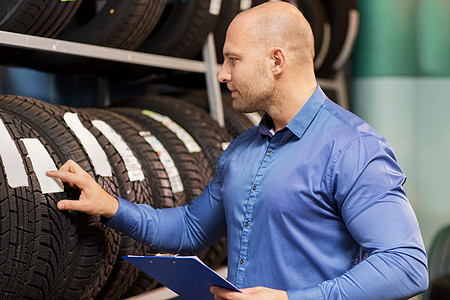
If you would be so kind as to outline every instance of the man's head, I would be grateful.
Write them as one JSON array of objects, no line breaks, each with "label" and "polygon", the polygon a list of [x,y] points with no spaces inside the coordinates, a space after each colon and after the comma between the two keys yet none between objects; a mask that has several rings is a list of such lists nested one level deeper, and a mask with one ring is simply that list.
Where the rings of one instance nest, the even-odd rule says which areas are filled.
[{"label": "man's head", "polygon": [[218,76],[219,82],[225,82],[232,93],[233,103],[234,108],[240,111],[248,112],[260,110],[268,110],[269,106],[276,105],[293,81],[301,81],[305,73],[313,73],[314,41],[310,26],[298,9],[290,4],[283,2],[267,2],[239,14],[229,26],[223,51],[225,59],[221,70]]}]

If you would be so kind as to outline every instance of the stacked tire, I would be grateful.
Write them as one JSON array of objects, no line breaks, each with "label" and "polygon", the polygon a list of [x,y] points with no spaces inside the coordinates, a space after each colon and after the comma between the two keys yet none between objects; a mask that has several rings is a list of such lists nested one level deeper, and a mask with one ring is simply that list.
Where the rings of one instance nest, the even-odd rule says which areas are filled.
[{"label": "stacked tire", "polygon": [[446,225],[439,230],[432,241],[430,249],[428,252],[428,260],[429,272],[430,288],[423,294],[421,299],[425,300],[444,299],[448,296],[449,286],[448,284],[450,276],[450,229],[450,225]]},{"label": "stacked tire", "polygon": [[[64,162],[70,159],[76,162],[94,178],[106,191],[135,203],[143,203],[159,208],[173,207],[186,204],[200,194],[212,176],[217,158],[231,138],[227,131],[219,127],[207,113],[194,105],[173,97],[154,96],[130,99],[121,105],[105,109],[79,108],[52,105],[36,99],[5,95],[0,97],[0,208],[0,293],[3,299],[119,299],[123,297],[132,296],[155,287],[159,284],[123,260],[122,255],[154,255],[154,250],[105,226],[100,217],[71,211],[59,211],[55,205],[62,199],[78,199],[79,191],[59,181],[45,176],[45,171],[61,167]],[[222,240],[209,248],[196,254],[213,268],[226,263],[226,241]]]},{"label": "stacked tire", "polygon": [[[82,1],[71,1],[49,0],[44,1],[34,0],[24,0],[14,1],[0,0],[0,30],[46,37],[57,37],[62,30],[64,29],[75,14]],[[16,50],[0,47],[0,64],[12,60],[22,53]]]}]

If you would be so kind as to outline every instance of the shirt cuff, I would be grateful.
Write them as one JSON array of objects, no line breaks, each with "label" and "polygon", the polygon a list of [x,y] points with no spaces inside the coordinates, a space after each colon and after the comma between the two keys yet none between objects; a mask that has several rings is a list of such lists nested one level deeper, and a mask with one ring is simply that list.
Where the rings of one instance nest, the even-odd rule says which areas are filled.
[{"label": "shirt cuff", "polygon": [[103,224],[125,234],[128,234],[133,231],[136,225],[135,223],[140,219],[140,213],[137,205],[119,197],[116,197],[119,203],[118,209],[115,215],[110,219]]},{"label": "shirt cuff", "polygon": [[324,298],[321,289],[319,285],[309,287],[298,290],[290,290],[286,291],[288,296],[288,300],[320,300],[318,299],[323,300]]}]

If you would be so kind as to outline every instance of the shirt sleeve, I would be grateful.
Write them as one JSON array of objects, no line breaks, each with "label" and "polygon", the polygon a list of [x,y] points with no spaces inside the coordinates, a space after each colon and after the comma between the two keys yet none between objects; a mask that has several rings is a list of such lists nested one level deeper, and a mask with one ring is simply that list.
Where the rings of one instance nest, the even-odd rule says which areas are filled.
[{"label": "shirt sleeve", "polygon": [[428,283],[427,259],[418,223],[402,186],[405,181],[405,177],[398,164],[390,146],[385,141],[370,137],[360,137],[348,145],[337,157],[331,171],[330,189],[334,197],[335,204],[349,232],[355,240],[367,253],[368,257],[340,276],[305,289],[288,291],[288,299],[406,299],[426,290]]},{"label": "shirt sleeve", "polygon": [[119,231],[159,251],[184,254],[194,254],[199,250],[207,247],[220,238],[225,235],[226,231],[225,219],[221,194],[221,181],[219,173],[217,173],[208,185],[202,194],[185,206],[162,209],[157,209],[145,204],[134,204],[118,197],[119,207],[115,216],[104,224]]}]

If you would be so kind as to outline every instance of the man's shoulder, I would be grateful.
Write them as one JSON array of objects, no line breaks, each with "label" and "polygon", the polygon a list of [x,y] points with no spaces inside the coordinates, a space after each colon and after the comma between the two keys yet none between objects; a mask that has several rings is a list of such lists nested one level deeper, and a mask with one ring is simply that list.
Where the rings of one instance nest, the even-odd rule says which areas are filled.
[{"label": "man's shoulder", "polygon": [[352,139],[357,138],[363,136],[371,136],[375,138],[384,140],[384,137],[374,129],[371,125],[354,113],[327,99],[322,107],[323,109],[322,111],[329,125],[337,130],[345,132],[345,136]]}]

